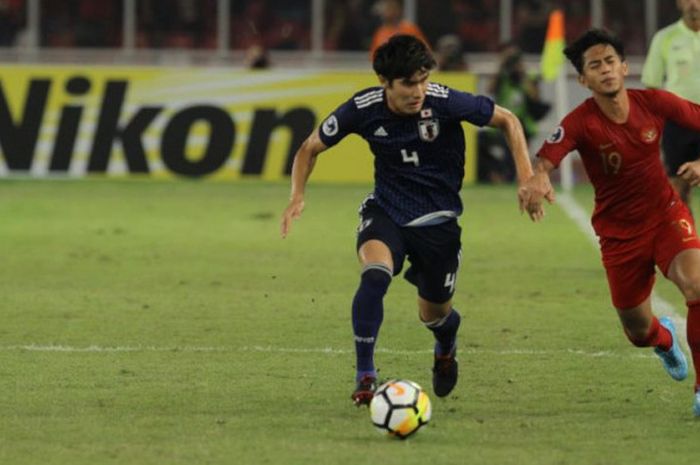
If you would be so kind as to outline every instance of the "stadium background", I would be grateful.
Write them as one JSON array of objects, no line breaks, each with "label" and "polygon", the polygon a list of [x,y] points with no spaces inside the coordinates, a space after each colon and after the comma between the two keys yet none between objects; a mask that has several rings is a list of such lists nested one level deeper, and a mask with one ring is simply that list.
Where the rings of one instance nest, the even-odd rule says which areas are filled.
[{"label": "stadium background", "polygon": [[[379,23],[375,0],[203,0],[71,0],[59,2],[35,0],[0,0],[0,82],[9,114],[0,127],[0,175],[77,176],[94,173],[202,176],[230,179],[248,175],[280,180],[288,171],[292,153],[309,130],[337,104],[357,89],[375,83],[366,52],[373,32]],[[524,50],[526,64],[531,71],[538,71],[549,12],[556,7],[564,10],[566,39],[571,39],[590,26],[607,27],[622,37],[627,47],[632,74],[629,86],[639,85],[638,78],[647,45],[654,31],[678,18],[674,1],[602,0],[576,1],[519,0],[408,0],[403,3],[405,16],[419,25],[434,48],[445,35],[459,39],[466,69],[434,78],[467,91],[486,92],[486,82],[497,70],[499,44],[513,39]],[[313,180],[370,181],[369,156],[362,142],[352,138],[327,164],[321,164]],[[568,106],[576,104],[588,95],[574,80],[573,69],[566,65]],[[469,127],[467,182],[473,181],[476,161],[474,129]],[[530,143],[533,151],[560,117],[553,110],[539,125],[541,133]],[[250,71],[251,55],[262,50],[269,55],[268,69]],[[122,138],[116,133],[131,122],[141,109],[139,129]],[[544,101],[557,100],[553,83],[540,84]],[[26,107],[34,81],[37,99]],[[19,137],[21,121],[27,121],[29,128]],[[107,92],[112,100],[105,106]]]},{"label": "stadium background", "polygon": [[[371,172],[364,142],[347,140],[323,156],[306,194],[307,208],[289,238],[279,239],[279,218],[290,193],[285,173],[293,146],[319,118],[358,87],[375,83],[366,48],[377,20],[371,0],[260,1],[174,0],[0,0],[0,464],[25,465],[357,464],[359,460],[385,465],[463,464],[510,465],[697,465],[699,423],[691,416],[692,382],[670,382],[653,352],[629,345],[610,305],[606,280],[589,220],[594,192],[584,183],[558,195],[541,224],[518,214],[514,185],[474,184],[463,188],[463,256],[455,302],[464,317],[460,333],[460,383],[454,395],[433,401],[433,421],[409,442],[390,441],[375,434],[366,411],[351,407],[354,353],[348,310],[358,282],[354,243],[358,204],[372,186],[355,180]],[[459,87],[484,92],[497,67],[497,43],[513,38],[526,48],[526,64],[538,71],[547,14],[556,5],[565,11],[568,40],[590,25],[608,26],[626,40],[635,86],[651,33],[679,17],[673,0],[606,0],[551,2],[528,0],[405,0],[405,14],[416,21],[434,44],[447,33],[459,37],[468,70],[435,77]],[[396,278],[385,300],[385,318],[376,354],[382,377],[404,377],[430,388],[433,338],[416,317],[414,287]],[[671,283],[657,279],[655,312],[673,317],[679,334],[684,334],[685,302]],[[570,107],[587,96],[567,66],[565,92]],[[251,71],[251,54],[260,43],[269,49],[270,67]],[[545,100],[558,104],[553,83],[541,84]],[[545,133],[556,123],[553,111],[539,126]]]}]

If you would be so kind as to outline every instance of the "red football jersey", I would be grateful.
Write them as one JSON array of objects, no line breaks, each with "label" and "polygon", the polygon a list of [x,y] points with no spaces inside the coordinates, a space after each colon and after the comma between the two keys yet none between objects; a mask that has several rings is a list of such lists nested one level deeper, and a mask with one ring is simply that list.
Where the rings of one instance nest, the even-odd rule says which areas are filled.
[{"label": "red football jersey", "polygon": [[592,98],[586,100],[563,119],[561,124],[544,143],[538,154],[557,166],[570,151],[578,150],[587,173],[595,189],[595,209],[591,221],[597,234],[602,237],[629,238],[636,236],[654,227],[661,220],[661,215],[673,201],[679,201],[667,178],[660,155],[659,143],[665,121],[669,119],[683,126],[700,131],[700,106],[680,98],[666,91],[656,89],[638,90],[629,89],[630,108],[627,122],[619,125],[606,117]]}]

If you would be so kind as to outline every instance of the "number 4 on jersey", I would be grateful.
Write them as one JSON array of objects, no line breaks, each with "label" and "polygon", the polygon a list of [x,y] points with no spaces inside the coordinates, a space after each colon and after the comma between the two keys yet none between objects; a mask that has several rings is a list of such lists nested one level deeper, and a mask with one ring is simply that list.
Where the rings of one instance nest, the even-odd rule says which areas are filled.
[{"label": "number 4 on jersey", "polygon": [[401,149],[402,158],[404,163],[413,163],[417,168],[419,165],[419,159],[418,154],[416,151],[412,151],[410,155],[406,149]]},{"label": "number 4 on jersey", "polygon": [[449,288],[452,293],[454,292],[456,283],[456,273],[447,273],[446,276],[444,286],[445,287]]}]

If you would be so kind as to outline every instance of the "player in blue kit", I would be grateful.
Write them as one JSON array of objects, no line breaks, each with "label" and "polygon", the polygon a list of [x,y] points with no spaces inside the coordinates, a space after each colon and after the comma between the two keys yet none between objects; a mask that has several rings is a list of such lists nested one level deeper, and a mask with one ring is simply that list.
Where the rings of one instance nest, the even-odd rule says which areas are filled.
[{"label": "player in blue kit", "polygon": [[350,133],[356,133],[367,141],[374,156],[375,189],[362,203],[357,238],[357,252],[362,269],[360,283],[352,302],[352,320],[356,352],[356,388],[351,397],[356,405],[366,405],[372,400],[377,374],[374,363],[374,347],[383,317],[383,300],[393,277],[401,273],[406,257],[411,264],[404,277],[418,288],[419,319],[434,333],[433,387],[436,396],[445,397],[452,391],[457,381],[456,337],[461,317],[452,305],[461,253],[461,229],[456,220],[463,210],[459,193],[464,175],[465,143],[461,122],[466,121],[479,126],[490,125],[503,130],[514,157],[520,187],[518,193],[521,211],[526,210],[534,222],[543,216],[542,205],[531,198],[552,198],[551,187],[531,183],[533,173],[521,124],[511,112],[494,104],[489,98],[459,91],[427,81],[436,62],[423,42],[413,36],[396,35],[376,51],[372,65],[382,86],[362,90],[341,105],[311,134],[296,153],[292,171],[290,201],[282,217],[281,232],[283,238],[288,234],[293,220],[299,218],[304,208],[304,190],[318,154],[338,143]]}]

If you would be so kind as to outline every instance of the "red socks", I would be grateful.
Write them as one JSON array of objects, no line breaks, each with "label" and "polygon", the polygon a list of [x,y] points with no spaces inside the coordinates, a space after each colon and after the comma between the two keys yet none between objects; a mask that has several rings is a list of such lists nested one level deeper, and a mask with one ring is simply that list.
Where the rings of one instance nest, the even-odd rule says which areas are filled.
[{"label": "red socks", "polygon": [[[659,347],[662,351],[669,351],[673,343],[670,331],[660,325],[659,320],[654,316],[648,333],[644,339],[633,339],[627,334],[631,342],[638,347]],[[700,312],[698,315],[698,323],[700,327]],[[700,310],[700,301],[698,301],[698,307]],[[698,334],[700,337],[700,332]],[[700,338],[698,340],[700,343]]]},{"label": "red socks", "polygon": [[653,347],[657,347],[663,351],[667,351],[671,349],[673,342],[672,336],[670,331],[666,328],[660,325],[659,320],[654,316],[648,337],[649,345]]}]

